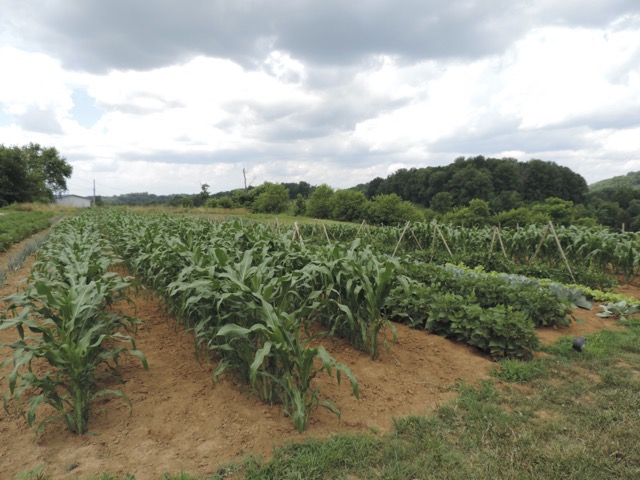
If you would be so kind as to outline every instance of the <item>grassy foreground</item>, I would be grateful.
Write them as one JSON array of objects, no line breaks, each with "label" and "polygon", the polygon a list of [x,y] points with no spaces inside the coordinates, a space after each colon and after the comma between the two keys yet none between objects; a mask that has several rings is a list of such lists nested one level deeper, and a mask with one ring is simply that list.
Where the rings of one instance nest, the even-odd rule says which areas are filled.
[{"label": "grassy foreground", "polygon": [[[277,449],[269,462],[250,457],[241,463],[225,465],[209,476],[201,477],[181,473],[162,476],[167,480],[240,479],[559,479],[589,479],[640,478],[640,320],[626,320],[627,331],[604,331],[588,336],[587,348],[579,354],[571,348],[572,337],[546,348],[544,357],[529,362],[505,361],[498,365],[493,378],[475,389],[460,385],[458,400],[440,408],[431,417],[411,417],[396,419],[394,431],[383,435],[372,432],[367,435],[339,435],[326,440],[311,440]],[[24,473],[23,478],[49,479],[45,470]],[[134,478],[105,475],[90,480],[121,480]]]}]

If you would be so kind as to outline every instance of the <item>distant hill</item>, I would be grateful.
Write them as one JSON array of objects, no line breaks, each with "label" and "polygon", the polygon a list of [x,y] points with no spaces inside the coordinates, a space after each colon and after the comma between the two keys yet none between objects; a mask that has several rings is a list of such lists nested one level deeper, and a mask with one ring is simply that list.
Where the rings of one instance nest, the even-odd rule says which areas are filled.
[{"label": "distant hill", "polygon": [[379,177],[365,184],[356,185],[355,189],[362,191],[368,199],[376,195],[394,193],[415,204],[430,208],[438,212],[444,212],[456,207],[466,207],[473,198],[487,201],[493,210],[500,211],[512,209],[523,203],[527,204],[542,201],[550,197],[556,197],[578,204],[585,202],[588,189],[584,178],[566,167],[537,159],[521,162],[512,158],[487,158],[481,156],[467,158],[459,157],[451,164],[444,166],[401,169],[384,179]]},{"label": "distant hill", "polygon": [[150,194],[146,192],[136,192],[134,193],[129,193],[111,196],[101,196],[102,203],[105,205],[157,205],[169,203],[170,201],[175,195],[160,195]]},{"label": "distant hill", "polygon": [[602,180],[593,184],[589,185],[589,192],[595,192],[605,190],[615,190],[627,188],[636,190],[640,190],[640,172],[631,172],[625,175],[613,177],[609,179]]}]

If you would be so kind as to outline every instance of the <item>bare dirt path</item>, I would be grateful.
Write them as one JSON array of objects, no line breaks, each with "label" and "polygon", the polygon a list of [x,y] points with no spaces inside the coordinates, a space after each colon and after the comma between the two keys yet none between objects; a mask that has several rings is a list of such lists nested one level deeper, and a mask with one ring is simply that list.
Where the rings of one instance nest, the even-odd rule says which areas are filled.
[{"label": "bare dirt path", "polygon": [[[337,432],[386,432],[392,428],[392,418],[413,414],[429,414],[438,405],[454,397],[456,383],[461,382],[474,383],[487,377],[494,363],[465,345],[456,344],[437,336],[398,325],[398,342],[374,361],[339,340],[327,340],[324,345],[339,361],[348,364],[358,379],[361,395],[360,402],[354,398],[346,381],[340,386],[325,376],[318,379],[323,397],[336,403],[342,412],[342,424],[327,410],[316,411],[305,434],[299,435],[279,407],[262,404],[229,378],[212,387],[213,364],[205,360],[200,364],[195,357],[193,339],[165,315],[154,295],[146,294],[136,298],[135,307],[121,304],[122,311],[136,315],[147,324],[137,332],[138,347],[147,355],[149,370],[145,371],[137,359],[127,359],[120,365],[124,385],[109,385],[123,391],[134,402],[131,414],[126,403],[116,398],[107,398],[93,405],[90,423],[91,435],[77,436],[66,432],[60,423],[51,424],[37,437],[20,416],[10,415],[0,408],[0,479],[13,479],[20,472],[46,465],[46,473],[53,479],[81,478],[107,472],[115,474],[134,474],[138,480],[161,478],[163,473],[177,473],[183,470],[195,475],[213,474],[223,463],[244,458],[251,454],[269,457],[274,447],[309,437],[325,437]],[[593,312],[579,311],[577,316],[590,318],[567,329],[541,331],[543,341],[553,341],[563,335],[577,334],[614,325],[614,321],[601,319]],[[19,288],[19,281],[29,274],[30,260],[0,288],[1,298]],[[0,343],[13,340],[16,332],[0,332]],[[0,360],[12,353],[5,349],[0,351]],[[6,383],[0,381],[0,392],[6,392]]]}]

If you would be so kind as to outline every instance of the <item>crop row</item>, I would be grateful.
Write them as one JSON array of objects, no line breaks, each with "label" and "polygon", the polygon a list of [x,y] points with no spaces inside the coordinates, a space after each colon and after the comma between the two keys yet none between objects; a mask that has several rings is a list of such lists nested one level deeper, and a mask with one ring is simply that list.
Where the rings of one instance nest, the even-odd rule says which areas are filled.
[{"label": "crop row", "polygon": [[[574,226],[530,225],[515,228],[465,227],[429,222],[416,222],[404,227],[375,227],[364,225],[304,225],[299,228],[305,241],[319,243],[330,241],[347,242],[359,237],[377,252],[403,254],[421,252],[424,258],[453,263],[463,262],[469,266],[483,265],[487,270],[496,270],[529,275],[539,270],[542,276],[556,276],[559,281],[571,280],[574,274],[573,281],[595,285],[606,280],[596,272],[607,272],[632,277],[637,274],[640,267],[640,234],[631,232],[614,232],[603,228]],[[568,271],[567,262],[573,271]]]},{"label": "crop row", "polygon": [[[374,357],[377,353],[377,336],[381,323],[370,314],[379,310],[382,303],[367,296],[385,297],[383,291],[392,280],[392,263],[376,261],[369,251],[367,261],[338,247],[318,254],[316,259],[299,243],[271,231],[266,225],[257,224],[243,227],[238,221],[218,224],[182,218],[140,216],[118,212],[108,212],[101,217],[104,231],[136,274],[140,276],[164,298],[170,311],[193,332],[199,351],[214,355],[218,362],[216,376],[228,370],[250,387],[263,401],[281,404],[299,431],[304,431],[311,412],[320,405],[339,415],[337,406],[322,398],[312,381],[323,371],[341,381],[341,375],[347,375],[355,395],[359,395],[356,380],[347,366],[338,363],[317,341],[318,336],[333,333],[342,335]],[[316,320],[325,323],[326,332],[318,332],[311,328]],[[362,273],[364,268],[379,272],[378,277]]]},{"label": "crop row", "polygon": [[[288,325],[295,330],[308,329],[312,321],[327,333],[339,335],[375,357],[379,347],[379,333],[391,318],[469,343],[495,357],[530,357],[537,340],[535,326],[562,326],[568,323],[567,313],[572,300],[564,293],[535,281],[470,272],[464,274],[452,268],[412,261],[408,255],[400,261],[389,256],[375,253],[358,240],[346,244],[333,240],[313,245],[296,240],[295,230],[284,227],[276,229],[263,224],[243,225],[239,222],[213,223],[188,219],[113,214],[109,234],[137,274],[141,275],[165,297],[170,308],[194,330],[199,346],[215,352],[220,357],[222,367],[232,364],[241,377],[259,391],[263,399],[273,401],[275,394],[258,379],[265,359],[257,354],[268,339],[255,340],[256,331],[249,331],[256,323],[264,323],[263,299],[281,314],[293,315]],[[246,349],[244,362],[227,359],[243,348],[237,334],[242,334],[253,347]]]},{"label": "crop row", "polygon": [[494,358],[529,358],[538,343],[534,328],[542,326],[568,326],[570,306],[592,307],[580,291],[550,282],[545,282],[520,276],[484,272],[450,265],[444,266],[416,261],[403,264],[403,271],[409,280],[393,290],[385,305],[390,317],[397,321],[466,343],[488,353]]},{"label": "crop row", "polygon": [[52,213],[39,211],[19,211],[8,209],[3,209],[0,213],[0,252],[8,249],[11,245],[20,241],[50,226],[52,219]]},{"label": "crop row", "polygon": [[[129,282],[111,269],[119,260],[99,234],[96,224],[87,216],[63,221],[54,230],[38,253],[25,289],[8,297],[9,307],[1,319],[0,330],[16,329],[20,339],[4,346],[13,348],[13,358],[0,364],[0,371],[12,365],[10,373],[5,377],[9,388],[4,397],[4,405],[7,410],[12,401],[26,417],[28,423],[38,431],[52,420],[62,419],[69,430],[75,433],[85,433],[88,428],[90,403],[95,399],[107,395],[116,395],[128,400],[120,391],[107,389],[98,390],[97,368],[104,364],[114,373],[120,354],[127,353],[137,356],[147,368],[145,356],[137,349],[132,333],[138,323],[136,319],[110,312],[110,306],[118,299],[125,298]],[[40,421],[35,418],[41,403],[53,407],[54,413]]]}]

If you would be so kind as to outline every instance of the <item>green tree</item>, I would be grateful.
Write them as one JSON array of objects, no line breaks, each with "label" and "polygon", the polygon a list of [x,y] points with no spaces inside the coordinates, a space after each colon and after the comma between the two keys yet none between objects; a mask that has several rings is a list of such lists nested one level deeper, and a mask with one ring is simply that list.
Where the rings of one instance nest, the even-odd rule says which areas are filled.
[{"label": "green tree", "polygon": [[522,205],[521,195],[517,191],[513,190],[503,190],[498,194],[490,200],[490,206],[494,212],[500,212],[509,210],[517,208]]},{"label": "green tree", "polygon": [[447,189],[453,197],[454,205],[463,205],[467,204],[473,199],[477,199],[490,200],[494,195],[494,188],[491,173],[486,168],[479,169],[471,165],[469,165],[455,172],[447,184]]},{"label": "green tree", "polygon": [[307,215],[316,218],[330,218],[332,211],[332,204],[331,199],[334,194],[334,190],[326,184],[322,184],[316,188],[310,197],[307,206]]},{"label": "green tree", "polygon": [[364,192],[367,199],[370,199],[381,192],[379,190],[381,185],[385,180],[380,177],[376,177],[365,186],[365,190]]},{"label": "green tree", "polygon": [[22,147],[22,154],[26,165],[27,173],[27,177],[30,184],[31,196],[30,201],[36,201],[49,202],[53,200],[55,196],[67,190],[66,180],[71,176],[73,169],[59,153],[54,147],[44,148],[38,144],[30,143],[29,145]]},{"label": "green tree", "polygon": [[536,204],[531,207],[532,212],[553,221],[554,224],[559,225],[570,225],[576,217],[576,213],[573,202],[556,197],[548,197],[541,203]]},{"label": "green tree", "polygon": [[443,214],[449,211],[453,206],[453,197],[450,192],[443,191],[437,193],[431,200],[430,204],[430,208],[434,211],[438,213]]},{"label": "green tree", "polygon": [[23,160],[21,150],[17,147],[8,148],[0,145],[0,207],[9,204],[16,202],[23,202],[30,201],[29,182],[28,182],[26,166]]},{"label": "green tree", "polygon": [[367,200],[363,192],[352,190],[340,190],[335,192],[331,200],[332,206],[331,213],[331,218],[337,220],[350,222],[362,219],[367,206]]},{"label": "green tree", "polygon": [[196,195],[193,200],[194,206],[199,207],[204,206],[209,197],[209,193],[208,191],[209,185],[205,183],[204,183],[202,184],[201,185],[201,192]]},{"label": "green tree", "polygon": [[287,210],[289,203],[289,193],[287,188],[283,185],[266,182],[262,187],[262,191],[256,198],[251,207],[253,212],[268,213],[281,213]]},{"label": "green tree", "polygon": [[219,198],[213,197],[209,197],[205,202],[203,206],[206,208],[218,208],[219,206]]},{"label": "green tree", "polygon": [[619,206],[617,202],[611,201],[603,201],[598,207],[596,214],[596,220],[602,225],[612,227],[620,227],[623,222],[622,219],[627,217],[626,212]]},{"label": "green tree", "polygon": [[306,211],[306,203],[304,198],[302,194],[298,193],[295,200],[294,209],[294,215],[299,216],[305,215]]},{"label": "green tree", "polygon": [[483,226],[491,223],[490,212],[490,208],[487,201],[480,199],[474,199],[469,202],[469,206],[456,208],[455,210],[445,215],[444,220],[451,223],[466,226]]},{"label": "green tree", "polygon": [[289,196],[291,200],[295,200],[298,194],[302,195],[303,198],[308,198],[311,192],[311,186],[309,183],[302,181],[298,183],[282,183],[282,185],[286,187],[289,192]]},{"label": "green tree", "polygon": [[242,207],[251,208],[256,199],[263,190],[264,186],[262,185],[258,187],[250,187],[247,189],[237,189],[232,192],[232,197],[234,204],[238,205]]},{"label": "green tree", "polygon": [[399,195],[394,193],[386,195],[385,194],[374,196],[369,203],[366,214],[366,219],[370,224],[395,225],[403,223],[407,221],[414,221],[419,220],[421,216],[417,209],[409,201],[403,201]]},{"label": "green tree", "polygon": [[224,196],[219,198],[218,203],[220,208],[230,209],[234,207],[233,199],[229,196]]},{"label": "green tree", "polygon": [[0,144],[0,205],[15,202],[27,202],[34,201],[49,202],[53,200],[55,195],[67,190],[66,179],[70,177],[73,169],[59,154],[55,148],[44,148],[37,144],[32,143],[23,147],[6,147]]}]

